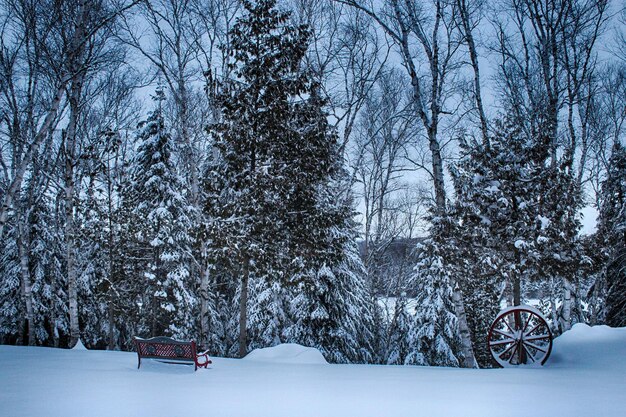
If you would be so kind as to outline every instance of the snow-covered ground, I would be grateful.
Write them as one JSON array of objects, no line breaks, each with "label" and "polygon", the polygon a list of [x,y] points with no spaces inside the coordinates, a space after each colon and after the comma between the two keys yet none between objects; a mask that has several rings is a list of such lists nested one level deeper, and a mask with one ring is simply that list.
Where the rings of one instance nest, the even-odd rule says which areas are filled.
[{"label": "snow-covered ground", "polygon": [[212,416],[291,417],[356,416],[360,417],[423,416],[467,417],[512,416],[626,417],[626,328],[614,329],[603,326],[576,325],[573,329],[555,340],[552,356],[544,368],[476,370],[398,366],[328,365],[312,350],[292,345],[257,351],[245,360],[215,358],[211,369],[194,372],[192,367],[144,361],[140,370],[136,369],[135,353],[0,346],[0,416],[13,417],[131,417],[208,417]]}]

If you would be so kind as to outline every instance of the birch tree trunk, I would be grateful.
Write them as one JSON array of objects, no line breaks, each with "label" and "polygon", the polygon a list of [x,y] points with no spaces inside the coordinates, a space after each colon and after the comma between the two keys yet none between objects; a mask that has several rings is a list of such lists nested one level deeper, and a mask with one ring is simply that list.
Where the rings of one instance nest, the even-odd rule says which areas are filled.
[{"label": "birch tree trunk", "polygon": [[[200,344],[206,349],[208,346],[210,337],[209,336],[210,329],[209,326],[209,294],[210,272],[210,266],[208,261],[203,261],[201,275],[199,293],[200,291]],[[202,242],[201,249],[202,258],[206,260],[206,242]]]},{"label": "birch tree trunk", "polygon": [[480,72],[477,51],[473,33],[473,29],[474,25],[471,18],[471,14],[470,5],[472,0],[457,0],[458,14],[461,21],[461,31],[467,45],[471,64],[474,75],[473,83],[474,87],[473,95],[476,107],[479,117],[483,146],[489,147],[488,125],[487,118],[484,109],[482,98]]},{"label": "birch tree trunk", "polygon": [[[65,237],[66,245],[65,252],[68,287],[69,315],[70,327],[70,338],[69,347],[73,347],[78,341],[80,333],[78,315],[77,280],[77,274],[75,262],[74,241],[75,230],[74,219],[74,178],[72,153],[66,156],[65,171]],[[72,115],[68,132],[66,140],[66,152],[72,152],[69,143],[71,143],[70,135],[75,134],[75,115]]]},{"label": "birch tree trunk", "polygon": [[564,332],[571,329],[571,321],[572,299],[572,284],[567,278],[563,278],[563,301],[561,317],[560,321],[561,329]]},{"label": "birch tree trunk", "polygon": [[45,119],[16,169],[15,174],[8,188],[4,194],[0,208],[0,238],[2,238],[8,218],[8,213],[13,206],[13,202],[17,193],[21,187],[25,174],[31,162],[39,147],[46,137],[49,132],[50,128],[57,117],[60,105],[65,94],[65,90],[68,80],[64,78],[60,85],[47,113]]},{"label": "birch tree trunk", "polygon": [[74,172],[77,159],[78,124],[81,108],[81,100],[86,70],[85,53],[88,37],[86,25],[89,18],[90,1],[83,0],[79,3],[78,18],[70,47],[70,54],[68,60],[68,65],[72,78],[68,98],[70,112],[68,125],[65,137],[65,214],[66,262],[68,285],[70,333],[70,341],[69,346],[73,347],[78,341],[80,335],[78,311],[77,276],[75,251],[74,247],[75,241],[74,202],[75,183]]},{"label": "birch tree trunk", "polygon": [[479,368],[474,354],[471,338],[471,333],[467,321],[464,305],[460,288],[457,283],[453,290],[453,300],[455,309],[455,313],[457,317],[461,342],[461,349],[463,356],[463,360],[460,365],[465,368]]},{"label": "birch tree trunk", "polygon": [[35,345],[35,334],[34,315],[31,277],[29,265],[29,254],[30,240],[28,234],[28,216],[26,214],[18,220],[18,237],[17,241],[20,264],[21,287],[22,297],[26,309],[24,320],[28,329],[27,335],[29,347]]}]

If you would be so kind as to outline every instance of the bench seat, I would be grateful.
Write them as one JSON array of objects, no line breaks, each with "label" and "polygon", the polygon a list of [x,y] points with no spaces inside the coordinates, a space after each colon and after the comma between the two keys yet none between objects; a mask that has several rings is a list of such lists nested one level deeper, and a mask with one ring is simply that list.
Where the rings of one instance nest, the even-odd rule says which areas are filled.
[{"label": "bench seat", "polygon": [[168,337],[160,336],[147,339],[136,337],[133,338],[138,356],[138,369],[141,367],[141,358],[154,359],[168,363],[194,364],[195,370],[199,367],[205,368],[212,363],[208,356],[208,352],[197,353],[195,341],[179,341]]}]

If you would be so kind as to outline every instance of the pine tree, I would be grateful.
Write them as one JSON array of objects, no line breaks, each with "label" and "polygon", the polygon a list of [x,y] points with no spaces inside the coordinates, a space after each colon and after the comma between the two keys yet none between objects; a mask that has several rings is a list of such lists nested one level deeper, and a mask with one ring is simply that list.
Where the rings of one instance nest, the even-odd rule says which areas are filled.
[{"label": "pine tree", "polygon": [[[256,4],[244,2],[245,12],[232,29],[231,55],[233,59],[230,66],[237,79],[225,81],[218,99],[222,108],[222,121],[210,127],[218,155],[209,162],[205,184],[207,199],[205,209],[208,221],[206,229],[207,255],[211,262],[224,266],[232,277],[241,277],[237,291],[239,295],[239,354],[243,357],[248,350],[248,287],[251,279],[281,278],[282,264],[286,262],[291,213],[288,209],[288,202],[297,198],[298,186],[293,177],[304,161],[293,154],[296,147],[308,145],[301,138],[295,115],[299,105],[295,101],[299,95],[307,90],[306,80],[299,72],[299,65],[306,48],[307,31],[302,27],[287,26],[288,15],[274,10],[274,1],[261,1]],[[305,176],[302,185],[307,185]]]},{"label": "pine tree", "polygon": [[250,296],[248,300],[248,307],[249,315],[248,320],[249,334],[248,332],[249,340],[248,345],[250,350],[254,349],[278,345],[282,342],[281,338],[281,334],[286,318],[284,296],[280,282],[254,278],[250,281]]},{"label": "pine tree", "polygon": [[459,366],[462,355],[461,351],[457,316],[454,305],[453,294],[454,276],[450,263],[445,256],[455,249],[448,247],[441,239],[445,223],[440,219],[434,218],[430,237],[416,248],[419,258],[412,281],[417,293],[416,306],[416,314],[410,328],[408,337],[410,349],[405,359],[405,364],[440,366]]},{"label": "pine tree", "polygon": [[305,271],[296,277],[297,286],[293,289],[289,311],[292,324],[284,330],[285,340],[318,348],[328,361],[335,363],[369,363],[377,360],[374,345],[374,320],[376,307],[365,286],[365,270],[356,250],[356,244],[351,241],[346,243],[346,247],[336,249],[346,251],[337,255],[343,258],[333,266],[324,264],[320,267]]},{"label": "pine tree", "polygon": [[0,334],[2,339],[1,343],[16,343],[18,336],[22,331],[22,321],[16,318],[25,316],[20,294],[20,268],[16,237],[17,231],[15,227],[9,227],[5,233],[5,237],[0,244],[0,273],[2,277],[0,289]]},{"label": "pine tree", "polygon": [[[482,366],[490,365],[491,359],[486,347],[486,337],[489,326],[499,309],[499,295],[505,287],[509,305],[520,305],[524,300],[522,289],[525,284],[548,278],[563,282],[563,294],[568,294],[568,285],[576,279],[576,272],[584,261],[577,236],[580,225],[577,212],[580,207],[580,193],[573,183],[565,168],[549,161],[538,131],[527,137],[516,120],[506,118],[497,122],[494,135],[487,146],[462,144],[465,156],[451,168],[457,199],[451,212],[456,243],[455,257],[452,261],[460,277],[464,274],[462,286],[478,362]],[[563,302],[563,323],[570,323],[566,306],[572,306],[570,302]]]},{"label": "pine tree", "polygon": [[407,310],[407,304],[406,293],[402,292],[395,303],[393,316],[387,330],[388,335],[387,339],[385,357],[385,363],[392,365],[400,365],[404,364],[407,357],[412,346],[411,340],[409,337],[411,326],[411,320],[412,318]]},{"label": "pine tree", "polygon": [[599,218],[597,236],[603,250],[604,266],[601,274],[606,290],[606,299],[604,311],[605,320],[608,325],[616,327],[626,326],[626,148],[616,141],[608,166],[607,178],[602,185],[600,196]]},{"label": "pine tree", "polygon": [[[525,185],[525,162],[520,143],[512,132],[506,128],[496,131],[504,133],[491,139],[489,149],[479,146],[472,148],[466,143],[460,144],[465,156],[451,168],[457,199],[451,210],[451,235],[455,238],[447,244],[454,246],[451,252],[451,263],[462,292],[477,362],[481,366],[489,366],[492,358],[486,347],[486,340],[489,327],[500,308],[499,293],[507,283],[517,288],[533,266],[528,260],[532,258],[526,256],[533,249],[526,242],[533,241],[526,228],[532,227],[532,214],[525,209],[535,206],[522,201],[534,195]],[[520,304],[519,290],[515,301],[509,300],[513,304]]]},{"label": "pine tree", "polygon": [[350,218],[349,203],[345,202],[345,211],[346,223],[343,228],[339,228],[346,235],[346,241],[343,248],[342,259],[334,267],[335,273],[341,281],[345,283],[343,287],[337,286],[338,290],[336,294],[337,298],[346,300],[344,313],[336,319],[336,325],[344,327],[344,333],[353,330],[357,344],[355,349],[344,351],[350,362],[363,363],[378,363],[380,355],[376,348],[376,317],[379,313],[380,307],[371,293],[367,285],[367,272],[360,256],[356,240],[355,225]]},{"label": "pine tree", "polygon": [[191,209],[182,193],[183,183],[172,163],[172,141],[164,124],[162,103],[165,98],[162,89],[158,89],[154,98],[157,103],[157,107],[142,126],[138,138],[139,145],[130,169],[131,183],[125,197],[125,207],[131,211],[128,225],[134,246],[133,255],[138,263],[138,276],[133,277],[142,283],[143,332],[153,335],[164,334],[182,338],[190,337],[194,324],[196,301],[192,292],[194,287],[189,274],[189,256],[192,239],[189,234]]},{"label": "pine tree", "polygon": [[[210,127],[218,154],[209,165],[206,187],[207,240],[209,256],[213,262],[225,266],[229,276],[238,278],[239,316],[239,356],[245,355],[249,348],[248,330],[251,324],[249,318],[250,284],[266,280],[265,288],[275,288],[274,283],[293,289],[291,325],[285,340],[296,341],[325,349],[331,360],[347,361],[361,355],[356,329],[341,327],[353,325],[359,299],[351,298],[352,290],[360,297],[360,279],[347,246],[353,234],[350,222],[353,210],[336,192],[343,173],[336,134],[329,125],[317,84],[301,69],[310,33],[305,26],[289,25],[289,14],[276,10],[274,0],[260,0],[256,2],[244,1],[245,11],[232,30],[232,72],[236,78],[223,83],[218,99],[222,108],[222,121]],[[259,329],[250,329],[250,333],[258,333]]]}]

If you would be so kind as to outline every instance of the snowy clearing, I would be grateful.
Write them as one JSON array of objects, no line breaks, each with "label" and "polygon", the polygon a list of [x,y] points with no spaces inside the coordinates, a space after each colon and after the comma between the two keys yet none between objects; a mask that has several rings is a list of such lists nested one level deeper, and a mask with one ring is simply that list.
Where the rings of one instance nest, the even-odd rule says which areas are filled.
[{"label": "snowy clearing", "polygon": [[0,346],[0,416],[13,417],[134,416],[167,417],[248,416],[253,417],[391,416],[468,417],[511,416],[624,417],[626,408],[626,328],[591,327],[579,324],[555,341],[552,356],[544,368],[477,370],[425,367],[309,364],[320,360],[314,350],[292,345],[257,351],[247,360],[215,358],[211,369],[194,372],[192,367],[145,361],[138,371],[136,353],[7,346]]}]

